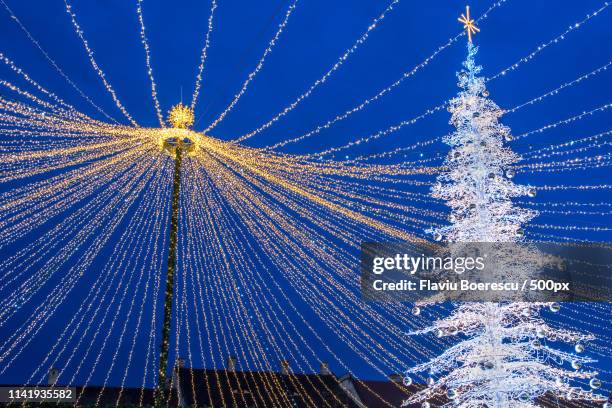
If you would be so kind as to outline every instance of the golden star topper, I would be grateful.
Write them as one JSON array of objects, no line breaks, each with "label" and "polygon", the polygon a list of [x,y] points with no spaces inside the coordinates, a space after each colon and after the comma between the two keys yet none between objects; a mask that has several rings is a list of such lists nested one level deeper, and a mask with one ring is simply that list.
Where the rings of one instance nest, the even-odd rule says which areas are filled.
[{"label": "golden star topper", "polygon": [[469,6],[466,6],[466,13],[461,15],[458,19],[459,22],[463,23],[465,29],[467,33],[469,42],[471,43],[472,41],[472,34],[474,34],[481,31],[480,30],[475,24],[475,22],[470,16],[470,11]]}]

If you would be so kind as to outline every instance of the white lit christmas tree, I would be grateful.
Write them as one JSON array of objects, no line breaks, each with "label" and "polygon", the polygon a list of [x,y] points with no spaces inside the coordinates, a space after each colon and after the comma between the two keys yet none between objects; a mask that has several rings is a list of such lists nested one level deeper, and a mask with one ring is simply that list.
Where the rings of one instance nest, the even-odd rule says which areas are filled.
[{"label": "white lit christmas tree", "polygon": [[[433,334],[438,337],[459,336],[458,342],[437,357],[406,371],[405,384],[410,385],[415,374],[427,374],[427,387],[405,401],[404,405],[421,404],[424,408],[442,400],[451,401],[445,406],[468,407],[537,407],[537,397],[545,396],[562,400],[606,401],[604,397],[592,392],[601,386],[596,372],[583,369],[583,365],[595,361],[584,356],[585,345],[593,336],[556,328],[547,324],[540,315],[545,307],[556,313],[560,307],[559,303],[537,302],[467,302],[456,304],[456,308],[448,317],[434,321],[431,326],[411,334]],[[478,31],[468,11],[460,20],[464,24],[469,37],[467,58],[458,74],[460,93],[450,102],[451,122],[457,130],[443,140],[452,147],[444,166],[449,170],[441,175],[432,190],[432,195],[445,201],[451,208],[450,225],[430,231],[436,241],[455,243],[470,242],[517,243],[524,240],[523,225],[536,216],[536,212],[515,206],[510,199],[519,196],[535,196],[534,188],[514,184],[512,166],[521,158],[504,144],[512,140],[510,129],[497,121],[503,112],[490,98],[483,78],[478,76],[481,70],[474,59],[478,49],[471,43],[471,35]],[[505,262],[513,276],[529,273],[541,266],[528,244],[519,244],[525,248],[516,262]]]}]

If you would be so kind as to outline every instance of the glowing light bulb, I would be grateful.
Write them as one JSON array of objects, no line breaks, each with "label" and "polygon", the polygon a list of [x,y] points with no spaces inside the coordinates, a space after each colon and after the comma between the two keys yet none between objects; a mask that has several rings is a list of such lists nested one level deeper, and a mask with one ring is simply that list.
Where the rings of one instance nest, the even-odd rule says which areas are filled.
[{"label": "glowing light bulb", "polygon": [[168,122],[175,128],[185,129],[191,127],[194,122],[194,113],[192,109],[186,106],[181,103],[179,103],[170,110],[168,118]]}]

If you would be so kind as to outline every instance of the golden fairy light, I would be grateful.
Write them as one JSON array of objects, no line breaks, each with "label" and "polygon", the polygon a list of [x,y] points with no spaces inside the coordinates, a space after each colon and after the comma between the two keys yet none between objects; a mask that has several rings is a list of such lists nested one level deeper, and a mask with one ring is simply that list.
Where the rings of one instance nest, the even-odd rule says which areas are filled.
[{"label": "golden fairy light", "polygon": [[192,126],[194,122],[194,114],[192,109],[186,106],[181,103],[179,103],[170,110],[168,120],[171,125],[175,128],[184,129],[188,128]]},{"label": "golden fairy light", "polygon": [[458,19],[458,21],[464,24],[464,29],[466,30],[468,37],[469,42],[471,43],[472,41],[472,34],[474,34],[481,31],[480,30],[475,24],[475,22],[470,16],[470,11],[469,6],[466,6],[466,13],[461,15]]}]

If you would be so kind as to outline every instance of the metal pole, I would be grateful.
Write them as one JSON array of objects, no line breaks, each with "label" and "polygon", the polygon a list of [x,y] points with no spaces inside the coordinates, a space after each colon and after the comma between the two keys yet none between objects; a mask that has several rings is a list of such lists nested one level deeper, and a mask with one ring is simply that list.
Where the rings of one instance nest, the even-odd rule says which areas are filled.
[{"label": "metal pole", "polygon": [[180,183],[180,176],[182,157],[181,146],[177,145],[175,152],[175,164],[173,182],[172,207],[167,268],[164,308],[164,317],[162,329],[162,338],[159,362],[160,361],[158,383],[156,393],[156,406],[163,406],[163,401],[164,391],[166,387],[170,328],[171,320],[173,297],[174,275],[176,267],[176,258],[178,238],[178,226]]}]

